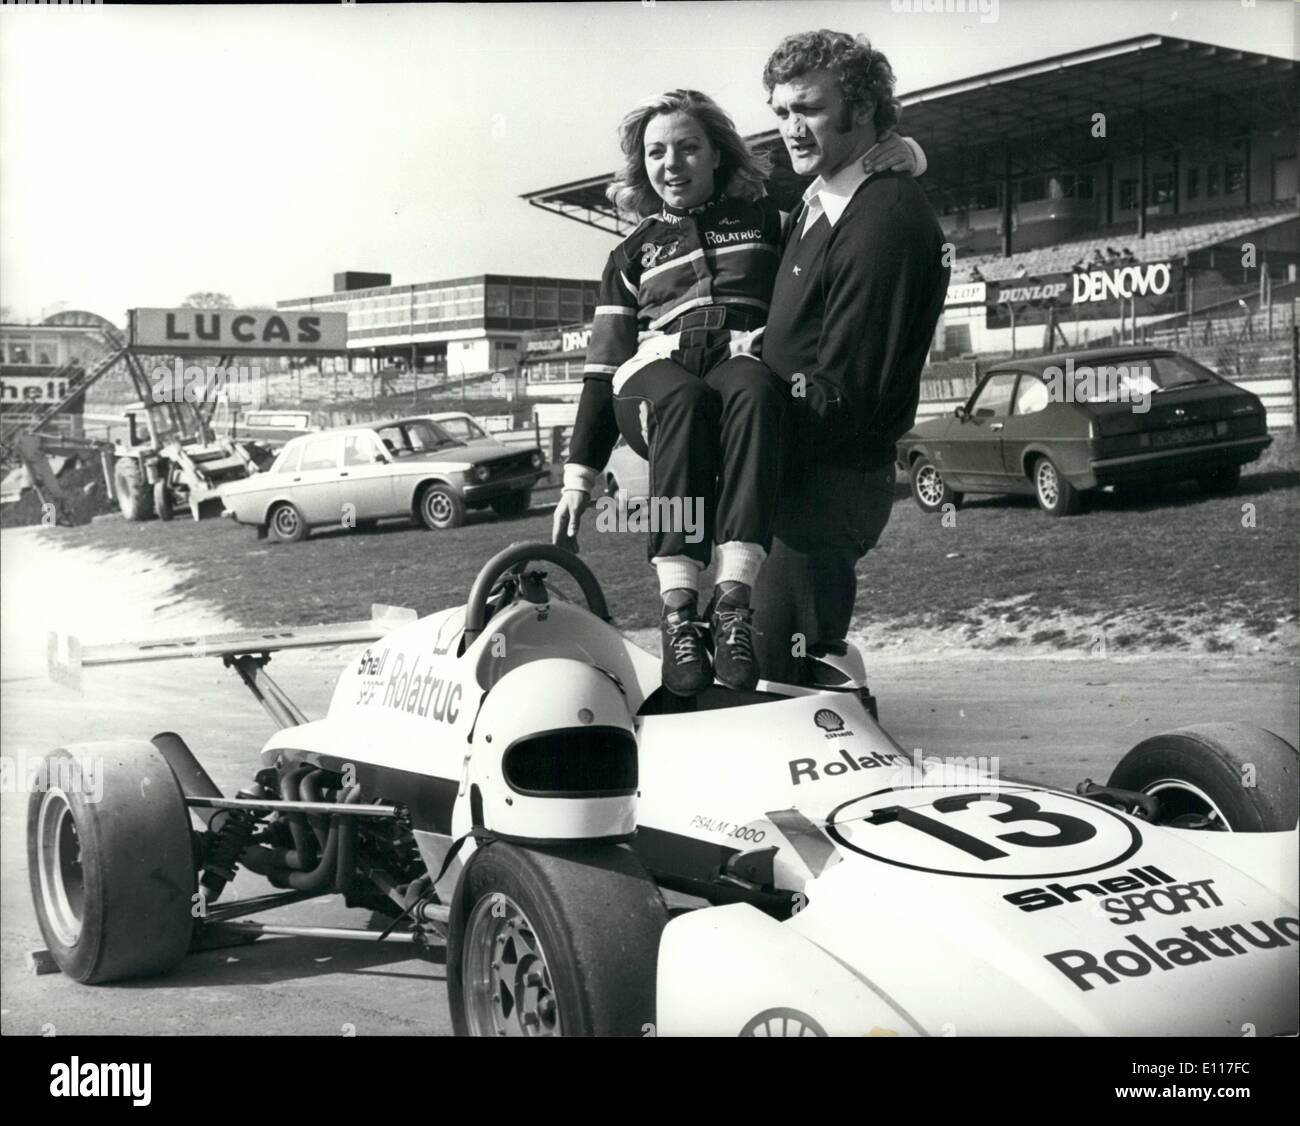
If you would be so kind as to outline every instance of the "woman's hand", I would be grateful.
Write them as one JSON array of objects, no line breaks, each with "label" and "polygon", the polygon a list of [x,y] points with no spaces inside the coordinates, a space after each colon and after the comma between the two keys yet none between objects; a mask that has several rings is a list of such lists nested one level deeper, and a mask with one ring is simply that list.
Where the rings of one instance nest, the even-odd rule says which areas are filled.
[{"label": "woman's hand", "polygon": [[863,170],[868,174],[886,170],[907,174],[914,174],[917,166],[915,154],[912,148],[896,133],[889,131],[864,155],[862,162]]},{"label": "woman's hand", "polygon": [[553,543],[578,554],[577,538],[582,514],[590,502],[588,494],[579,490],[564,490],[556,507],[553,520]]}]

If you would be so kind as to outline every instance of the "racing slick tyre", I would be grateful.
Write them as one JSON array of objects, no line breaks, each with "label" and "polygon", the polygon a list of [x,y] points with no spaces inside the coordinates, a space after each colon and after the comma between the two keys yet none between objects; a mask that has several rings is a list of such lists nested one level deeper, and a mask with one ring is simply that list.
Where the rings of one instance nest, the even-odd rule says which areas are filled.
[{"label": "racing slick tyre", "polygon": [[284,543],[298,542],[304,539],[307,533],[307,527],[300,511],[292,503],[282,502],[274,507],[268,517],[268,527],[271,538]]},{"label": "racing slick tyre", "polygon": [[50,953],[63,973],[82,983],[93,984],[166,973],[181,961],[190,946],[197,883],[189,814],[179,784],[162,754],[150,743],[125,741],[86,744],[52,752],[45,760],[46,777],[29,799],[27,837],[29,879],[39,925]]},{"label": "racing slick tyre", "polygon": [[505,517],[514,517],[522,515],[528,511],[531,506],[531,489],[522,489],[510,493],[503,497],[491,502],[491,507],[498,516]]},{"label": "racing slick tyre", "polygon": [[146,521],[153,516],[153,498],[150,490],[142,478],[140,464],[133,458],[118,458],[114,468],[114,484],[121,512],[128,521]]},{"label": "racing slick tyre", "polygon": [[1242,469],[1241,465],[1236,465],[1198,476],[1196,480],[1199,487],[1202,491],[1210,495],[1222,495],[1234,492],[1239,486]]},{"label": "racing slick tyre", "polygon": [[922,511],[931,514],[941,513],[946,504],[951,504],[955,507],[960,507],[962,495],[952,490],[928,457],[922,455],[913,464],[910,473],[913,497]]},{"label": "racing slick tyre", "polygon": [[165,481],[159,480],[153,485],[153,502],[155,511],[159,519],[163,521],[170,521],[173,517],[174,513]]},{"label": "racing slick tyre", "polygon": [[1158,823],[1177,828],[1200,828],[1241,832],[1269,832],[1295,829],[1300,798],[1300,757],[1291,745],[1270,732],[1248,724],[1226,723],[1192,726],[1146,739],[1127,753],[1110,776],[1109,786],[1153,795],[1159,801]]},{"label": "racing slick tyre", "polygon": [[655,1017],[655,987],[658,944],[668,916],[658,890],[630,850],[612,845],[562,845],[545,848],[527,848],[497,841],[474,853],[458,884],[451,911],[446,967],[452,1022],[457,1035],[643,1036]]},{"label": "racing slick tyre", "polygon": [[420,496],[418,503],[418,510],[420,518],[425,527],[431,530],[445,530],[461,526],[465,518],[465,505],[458,493],[447,486],[435,484],[426,488]]},{"label": "racing slick tyre", "polygon": [[1077,514],[1081,507],[1081,493],[1068,482],[1049,457],[1043,456],[1035,460],[1032,470],[1032,478],[1035,490],[1035,496],[1040,507],[1047,515],[1057,517]]}]

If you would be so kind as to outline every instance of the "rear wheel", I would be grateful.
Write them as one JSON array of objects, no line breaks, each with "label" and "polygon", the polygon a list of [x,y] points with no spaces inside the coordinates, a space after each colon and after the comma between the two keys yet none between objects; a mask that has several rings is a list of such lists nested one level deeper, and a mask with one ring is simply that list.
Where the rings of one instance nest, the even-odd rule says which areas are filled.
[{"label": "rear wheel", "polygon": [[157,748],[148,743],[105,743],[55,751],[47,757],[45,785],[32,793],[28,806],[28,863],[30,884],[40,929],[52,957],[65,974],[88,985],[167,972],[182,960],[190,944],[197,885],[189,814],[174,774]]},{"label": "rear wheel", "polygon": [[120,509],[124,517],[130,521],[144,521],[153,517],[153,500],[151,491],[143,478],[140,464],[135,458],[119,458],[114,469],[114,483]]},{"label": "rear wheel", "polygon": [[301,541],[305,537],[307,529],[300,511],[290,502],[282,502],[274,507],[268,517],[268,526],[271,537],[281,542],[289,543]]},{"label": "rear wheel", "polygon": [[518,490],[491,502],[491,506],[496,514],[503,517],[512,517],[521,515],[527,512],[531,505],[531,489]]},{"label": "rear wheel", "polygon": [[1110,786],[1146,793],[1159,799],[1158,823],[1176,827],[1241,832],[1285,831],[1296,827],[1300,790],[1300,759],[1295,748],[1274,734],[1248,724],[1228,723],[1201,725],[1155,736],[1138,744],[1119,762],[1109,780]]},{"label": "rear wheel", "polygon": [[933,514],[941,512],[946,504],[952,504],[955,508],[960,505],[961,495],[952,490],[929,458],[923,455],[914,462],[911,469],[911,480],[913,496],[916,502],[923,512]]},{"label": "rear wheel", "polygon": [[629,850],[611,845],[557,846],[543,850],[495,842],[475,853],[463,874],[453,903],[447,958],[447,976],[453,1024],[458,1035],[515,1036],[556,1036],[643,1035],[655,1018],[655,984],[658,943],[668,917],[657,888]]},{"label": "rear wheel", "polygon": [[1234,492],[1239,486],[1242,469],[1241,465],[1235,465],[1197,476],[1197,484],[1203,492],[1212,495],[1220,495]]},{"label": "rear wheel", "polygon": [[1049,457],[1044,456],[1035,461],[1032,472],[1036,498],[1043,511],[1051,516],[1063,516],[1076,514],[1081,508],[1081,494],[1061,473]]},{"label": "rear wheel", "polygon": [[436,484],[428,487],[421,495],[418,508],[421,520],[425,526],[431,530],[442,530],[454,528],[463,524],[465,516],[464,502],[456,491],[445,485]]}]

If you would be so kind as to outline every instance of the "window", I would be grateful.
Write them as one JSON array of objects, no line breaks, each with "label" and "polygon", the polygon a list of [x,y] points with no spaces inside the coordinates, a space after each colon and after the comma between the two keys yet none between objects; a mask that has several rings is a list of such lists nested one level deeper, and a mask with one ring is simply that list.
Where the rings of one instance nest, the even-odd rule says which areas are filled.
[{"label": "window", "polygon": [[461,441],[466,442],[483,439],[487,437],[484,431],[470,419],[466,417],[439,419],[438,426],[453,437]]},{"label": "window", "polygon": [[1189,201],[1197,199],[1199,195],[1200,179],[1200,169],[1197,167],[1190,167],[1187,172],[1186,191],[1186,196]]},{"label": "window", "polygon": [[532,319],[534,315],[533,290],[529,287],[511,286],[510,316],[519,318]]},{"label": "window", "polygon": [[975,417],[1005,417],[1010,413],[1011,399],[1016,377],[1015,371],[991,375],[977,394],[971,413]]},{"label": "window", "polygon": [[1224,194],[1230,194],[1245,191],[1245,180],[1244,165],[1238,161],[1225,165],[1224,182]]},{"label": "window", "polygon": [[1137,208],[1137,191],[1138,183],[1136,179],[1124,179],[1119,182],[1119,206],[1121,210],[1133,210]]},{"label": "window", "polygon": [[487,317],[508,317],[510,313],[510,292],[508,286],[491,284],[486,287],[486,296],[485,309]]},{"label": "window", "polygon": [[1016,396],[1014,414],[1025,415],[1036,413],[1046,408],[1050,400],[1048,389],[1044,381],[1036,376],[1027,374],[1022,377]]},{"label": "window", "polygon": [[1064,198],[1069,198],[1085,200],[1093,198],[1094,184],[1092,175],[1083,175],[1071,176],[1067,175],[1061,178],[1061,193]]},{"label": "window", "polygon": [[337,466],[338,456],[336,436],[331,435],[304,442],[300,467],[301,471],[333,469]]},{"label": "window", "polygon": [[1174,179],[1172,173],[1161,173],[1152,177],[1151,185],[1152,193],[1151,204],[1160,205],[1172,202],[1174,193]]},{"label": "window", "polygon": [[1218,196],[1220,188],[1220,166],[1217,164],[1208,164],[1206,167],[1206,197],[1214,197]]},{"label": "window", "polygon": [[535,316],[538,321],[553,322],[558,320],[558,291],[552,287],[538,288],[535,292]]},{"label": "window", "polygon": [[344,467],[370,465],[380,460],[379,451],[375,444],[373,437],[368,433],[351,433],[344,436],[343,459]]},{"label": "window", "polygon": [[560,292],[560,317],[563,322],[568,323],[582,321],[582,293],[579,287],[563,287]]},{"label": "window", "polygon": [[289,473],[298,472],[303,443],[299,443],[290,446],[284,450],[275,464],[273,470],[277,473]]},{"label": "window", "polygon": [[9,346],[9,362],[12,364],[31,364],[29,346],[27,343],[12,342]]}]

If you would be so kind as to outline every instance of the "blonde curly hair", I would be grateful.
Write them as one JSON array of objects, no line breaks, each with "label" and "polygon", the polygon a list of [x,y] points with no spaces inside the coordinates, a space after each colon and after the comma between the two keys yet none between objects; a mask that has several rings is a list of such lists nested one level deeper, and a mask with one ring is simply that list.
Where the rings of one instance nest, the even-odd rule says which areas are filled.
[{"label": "blonde curly hair", "polygon": [[768,155],[754,152],[738,133],[730,116],[710,97],[696,90],[676,89],[643,101],[625,116],[619,128],[620,147],[626,159],[625,165],[606,190],[607,197],[624,217],[636,221],[660,211],[663,202],[650,183],[644,164],[644,135],[650,121],[660,115],[680,113],[690,116],[701,125],[711,145],[722,156],[715,175],[715,184],[722,184],[725,194],[752,200],[766,195],[765,183],[773,165]]}]

